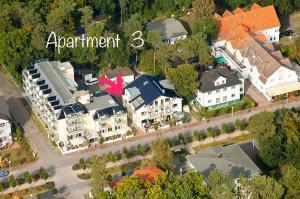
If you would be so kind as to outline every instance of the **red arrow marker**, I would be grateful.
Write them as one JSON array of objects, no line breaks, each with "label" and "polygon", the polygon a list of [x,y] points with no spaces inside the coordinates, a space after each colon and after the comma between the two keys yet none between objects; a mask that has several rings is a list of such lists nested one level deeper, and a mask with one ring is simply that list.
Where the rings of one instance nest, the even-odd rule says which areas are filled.
[{"label": "red arrow marker", "polygon": [[116,79],[117,79],[116,83],[108,79],[101,77],[102,78],[98,78],[99,83],[105,84],[109,86],[109,87],[105,89],[106,92],[111,94],[118,95],[122,95],[122,77],[121,73],[117,75]]}]

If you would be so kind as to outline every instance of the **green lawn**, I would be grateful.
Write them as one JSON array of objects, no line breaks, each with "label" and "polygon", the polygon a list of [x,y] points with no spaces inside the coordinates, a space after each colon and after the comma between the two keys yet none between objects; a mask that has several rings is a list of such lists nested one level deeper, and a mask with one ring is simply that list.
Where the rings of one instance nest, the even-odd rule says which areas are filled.
[{"label": "green lawn", "polygon": [[5,149],[0,151],[0,155],[3,159],[7,158],[8,160],[12,161],[12,166],[18,166],[24,163],[28,163],[34,161],[33,157],[27,153],[25,149],[21,146],[22,147],[11,149]]}]

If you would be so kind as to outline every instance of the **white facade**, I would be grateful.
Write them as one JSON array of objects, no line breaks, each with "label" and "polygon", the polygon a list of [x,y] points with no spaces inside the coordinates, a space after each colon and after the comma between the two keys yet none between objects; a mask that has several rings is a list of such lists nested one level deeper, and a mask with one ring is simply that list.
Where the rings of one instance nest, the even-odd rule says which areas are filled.
[{"label": "white facade", "polygon": [[1,149],[11,144],[12,144],[12,139],[11,124],[9,120],[5,119],[0,119],[0,149]]},{"label": "white facade", "polygon": [[240,100],[240,96],[244,94],[244,85],[243,83],[241,84],[232,86],[219,89],[212,91],[202,93],[198,89],[196,101],[201,105],[199,106],[206,107],[212,107],[216,106],[217,107],[227,103],[234,102]]},{"label": "white facade", "polygon": [[[30,100],[32,107],[46,126],[48,131],[48,136],[53,138],[61,149],[62,153],[67,153],[75,150],[87,148],[89,142],[98,140],[101,135],[107,141],[117,140],[119,138],[124,138],[125,133],[131,130],[127,124],[127,116],[126,112],[122,112],[107,116],[105,114],[101,119],[95,117],[95,112],[104,109],[109,108],[111,101],[113,101],[113,106],[118,108],[118,106],[108,94],[106,94],[107,98],[102,100],[106,106],[95,104],[95,99],[91,97],[88,91],[76,91],[77,84],[74,80],[73,67],[69,63],[63,67],[57,67],[62,63],[58,62],[43,61],[36,63],[33,67],[23,71],[23,86],[26,97]],[[104,124],[104,118],[106,122]]]}]

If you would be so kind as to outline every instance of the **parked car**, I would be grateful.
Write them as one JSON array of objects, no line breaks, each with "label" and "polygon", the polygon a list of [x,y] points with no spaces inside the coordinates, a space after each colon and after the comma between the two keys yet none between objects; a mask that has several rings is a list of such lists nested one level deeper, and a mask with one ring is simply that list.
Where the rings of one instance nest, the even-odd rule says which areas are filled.
[{"label": "parked car", "polygon": [[0,173],[0,177],[3,177],[8,176],[9,172],[5,170],[1,170]]},{"label": "parked car", "polygon": [[293,37],[294,31],[292,30],[287,30],[283,32],[279,35],[282,37],[286,37],[290,39],[294,38]]},{"label": "parked car", "polygon": [[93,85],[98,83],[98,79],[96,78],[93,78],[86,80],[85,83],[87,86]]}]

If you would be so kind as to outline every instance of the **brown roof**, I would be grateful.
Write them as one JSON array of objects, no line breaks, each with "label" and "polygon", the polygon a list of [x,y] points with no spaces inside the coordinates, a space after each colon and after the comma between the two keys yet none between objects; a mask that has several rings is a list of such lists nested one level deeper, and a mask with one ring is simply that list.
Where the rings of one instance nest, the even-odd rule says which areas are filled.
[{"label": "brown roof", "polygon": [[243,57],[248,58],[250,64],[256,66],[257,69],[260,74],[259,78],[262,82],[266,82],[268,77],[269,77],[275,72],[282,66],[287,68],[291,68],[291,64],[288,58],[284,59],[280,51],[273,51],[269,50],[272,49],[269,43],[268,48],[256,39],[252,38],[248,38],[243,40],[243,47],[236,49],[239,49]]},{"label": "brown roof", "polygon": [[111,70],[106,72],[105,76],[110,79],[115,78],[120,72],[122,75],[123,76],[127,76],[134,75],[133,71],[128,67],[122,67],[124,68],[119,68]]}]

